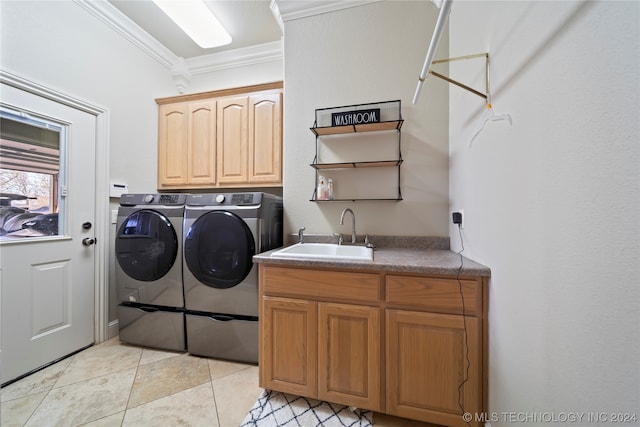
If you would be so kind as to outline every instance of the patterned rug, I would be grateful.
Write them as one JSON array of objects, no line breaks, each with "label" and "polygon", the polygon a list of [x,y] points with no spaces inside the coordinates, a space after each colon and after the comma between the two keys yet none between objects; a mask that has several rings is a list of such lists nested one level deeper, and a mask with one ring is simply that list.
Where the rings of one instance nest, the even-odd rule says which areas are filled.
[{"label": "patterned rug", "polygon": [[373,415],[372,411],[353,409],[349,407],[269,390],[264,390],[244,420],[240,427],[368,427],[372,426]]}]

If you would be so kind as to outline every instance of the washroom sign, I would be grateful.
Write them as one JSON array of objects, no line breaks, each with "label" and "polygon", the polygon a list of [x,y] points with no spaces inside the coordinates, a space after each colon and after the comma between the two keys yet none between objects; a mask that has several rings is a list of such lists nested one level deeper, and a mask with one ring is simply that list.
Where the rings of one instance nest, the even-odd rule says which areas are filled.
[{"label": "washroom sign", "polygon": [[380,122],[380,108],[375,109],[370,109],[342,112],[332,113],[332,126],[358,125],[359,124],[376,123]]}]

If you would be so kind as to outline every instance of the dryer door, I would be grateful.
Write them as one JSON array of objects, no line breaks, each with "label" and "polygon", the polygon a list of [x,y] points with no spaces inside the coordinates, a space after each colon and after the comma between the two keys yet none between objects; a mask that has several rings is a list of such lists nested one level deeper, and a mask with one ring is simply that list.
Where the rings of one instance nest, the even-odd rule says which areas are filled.
[{"label": "dryer door", "polygon": [[142,209],[135,211],[126,217],[118,229],[115,242],[115,250],[117,262],[126,275],[139,281],[148,282],[158,280],[167,274],[173,266],[177,258],[179,246],[177,235],[175,229],[167,217],[153,210]]},{"label": "dryer door", "polygon": [[187,231],[183,247],[184,259],[189,270],[201,283],[212,288],[222,289],[231,288],[242,282],[250,272],[253,265],[252,258],[256,251],[256,245],[255,240],[249,227],[243,219],[231,212],[225,211],[211,211],[199,217]]}]

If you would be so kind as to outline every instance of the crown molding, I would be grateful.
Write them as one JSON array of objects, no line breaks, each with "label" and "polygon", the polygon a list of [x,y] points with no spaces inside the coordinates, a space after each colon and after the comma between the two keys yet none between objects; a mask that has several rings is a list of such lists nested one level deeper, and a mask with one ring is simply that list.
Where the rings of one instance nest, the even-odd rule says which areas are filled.
[{"label": "crown molding", "polygon": [[106,0],[87,1],[83,0],[72,0],[77,4],[89,12],[169,70],[175,75],[179,74],[189,80],[191,75],[240,67],[242,66],[282,60],[283,52],[281,41],[274,42],[185,59],[180,58],[123,14]]},{"label": "crown molding", "polygon": [[325,1],[320,1],[308,0],[304,1],[298,0],[272,0],[270,5],[272,12],[282,27],[282,23],[294,20],[337,11],[380,1],[380,0]]},{"label": "crown molding", "polygon": [[162,65],[167,69],[171,69],[178,60],[177,56],[118,10],[106,0],[91,1],[79,0],[72,0],[78,5],[89,12],[115,31]]},{"label": "crown molding", "polygon": [[186,59],[185,62],[187,69],[194,75],[257,64],[276,61],[282,61],[283,55],[282,41],[276,41],[222,52],[213,54],[200,56]]}]

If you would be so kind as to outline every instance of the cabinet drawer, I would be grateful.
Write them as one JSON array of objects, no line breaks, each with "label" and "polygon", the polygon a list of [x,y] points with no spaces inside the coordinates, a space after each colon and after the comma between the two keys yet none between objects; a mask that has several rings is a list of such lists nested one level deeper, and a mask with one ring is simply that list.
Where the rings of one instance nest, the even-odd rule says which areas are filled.
[{"label": "cabinet drawer", "polygon": [[291,296],[298,298],[342,300],[351,300],[357,302],[379,302],[381,293],[381,275],[373,273],[362,273],[276,267],[261,265],[260,278],[264,294]]},{"label": "cabinet drawer", "polygon": [[[464,305],[464,313],[468,315],[480,315],[482,306],[482,287],[480,281],[460,279],[460,284],[457,279],[437,278],[414,276],[408,276],[386,275],[386,300],[387,304],[415,307],[422,310],[456,314],[462,314]],[[461,298],[460,287],[465,298]]]}]

